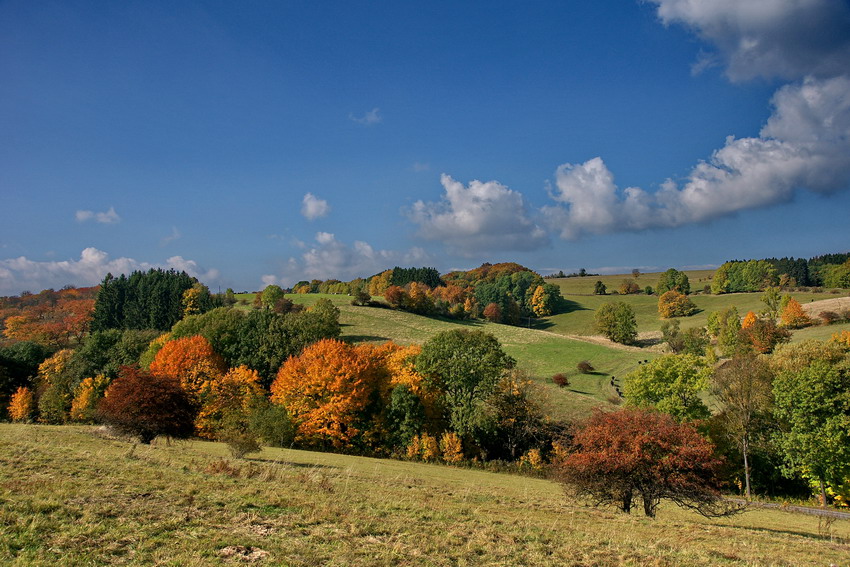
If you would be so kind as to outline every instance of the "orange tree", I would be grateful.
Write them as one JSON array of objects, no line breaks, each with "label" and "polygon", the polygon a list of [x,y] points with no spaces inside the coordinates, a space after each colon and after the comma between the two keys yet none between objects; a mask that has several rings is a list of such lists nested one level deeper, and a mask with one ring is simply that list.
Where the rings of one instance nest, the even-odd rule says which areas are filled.
[{"label": "orange tree", "polygon": [[226,365],[222,357],[215,352],[207,339],[201,336],[192,336],[168,341],[160,348],[150,365],[150,373],[167,376],[172,376],[178,379],[181,385],[191,394],[197,396],[212,382],[220,378],[226,370]]},{"label": "orange tree", "polygon": [[592,497],[597,504],[611,504],[629,514],[635,500],[641,498],[645,515],[654,517],[660,500],[668,499],[682,507],[693,509],[706,516],[727,514],[734,510],[722,505],[717,474],[720,461],[713,454],[714,447],[690,425],[677,423],[671,416],[650,410],[628,408],[614,412],[597,411],[587,420],[574,429],[571,451],[558,467],[560,480],[575,489],[578,493]]},{"label": "orange tree", "polygon": [[261,378],[257,372],[244,366],[240,366],[230,370],[222,377],[209,383],[208,387],[201,397],[202,403],[196,422],[196,430],[199,436],[214,439],[220,435],[222,429],[228,426],[232,427],[247,422],[252,403],[257,397],[263,397],[264,393],[259,383]]},{"label": "orange tree", "polygon": [[380,409],[380,392],[388,375],[381,369],[380,358],[373,355],[378,347],[368,344],[352,345],[333,339],[324,339],[304,349],[299,356],[289,358],[281,367],[271,387],[271,401],[285,406],[297,427],[297,440],[310,444],[324,445],[329,444],[339,448],[351,447],[369,426],[371,419]]}]

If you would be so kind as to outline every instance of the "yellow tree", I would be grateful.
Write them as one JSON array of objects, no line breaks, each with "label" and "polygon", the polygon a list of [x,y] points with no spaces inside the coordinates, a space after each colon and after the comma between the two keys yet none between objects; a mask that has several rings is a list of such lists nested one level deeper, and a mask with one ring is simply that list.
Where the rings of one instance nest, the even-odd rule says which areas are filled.
[{"label": "yellow tree", "polygon": [[753,326],[757,320],[757,316],[753,311],[749,311],[745,316],[742,322],[741,327],[743,329],[747,329]]},{"label": "yellow tree", "polygon": [[805,312],[799,302],[795,298],[790,298],[787,302],[782,310],[780,317],[783,326],[794,329],[808,326],[811,324],[811,320]]},{"label": "yellow tree", "polygon": [[109,380],[104,374],[100,374],[94,377],[85,378],[76,388],[70,411],[70,416],[72,421],[91,423],[95,421],[96,416],[97,404],[102,397],[109,384]]}]

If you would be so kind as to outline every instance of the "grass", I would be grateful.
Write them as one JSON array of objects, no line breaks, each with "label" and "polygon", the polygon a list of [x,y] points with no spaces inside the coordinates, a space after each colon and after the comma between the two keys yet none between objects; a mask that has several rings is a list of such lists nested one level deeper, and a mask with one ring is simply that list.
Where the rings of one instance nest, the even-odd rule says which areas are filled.
[{"label": "grass", "polygon": [[295,566],[452,565],[589,565],[845,565],[850,551],[850,522],[838,520],[828,525],[812,517],[771,510],[756,510],[730,518],[710,520],[672,506],[662,506],[656,520],[588,507],[586,503],[566,497],[558,485],[546,480],[442,466],[267,448],[255,460],[233,461],[224,458],[227,449],[218,443],[192,442],[139,446],[95,436],[93,428],[0,425],[0,563],[11,566],[142,565],[239,565],[238,557],[225,558],[221,552],[234,545],[269,553],[258,564]]}]

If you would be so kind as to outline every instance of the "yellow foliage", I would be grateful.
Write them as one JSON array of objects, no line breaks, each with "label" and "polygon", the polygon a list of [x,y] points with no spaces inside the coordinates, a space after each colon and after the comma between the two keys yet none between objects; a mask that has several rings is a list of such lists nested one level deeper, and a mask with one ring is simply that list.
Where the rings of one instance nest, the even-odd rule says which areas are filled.
[{"label": "yellow foliage", "polygon": [[449,463],[456,463],[462,461],[464,457],[461,438],[456,433],[452,432],[445,432],[441,437],[439,447],[445,461]]},{"label": "yellow foliage", "polygon": [[414,435],[411,440],[407,448],[407,458],[409,459],[416,460],[420,458],[421,452],[421,441],[419,435]]},{"label": "yellow foliage", "polygon": [[219,426],[229,413],[244,413],[248,411],[251,402],[255,397],[263,395],[259,374],[255,371],[243,365],[231,369],[221,378],[209,382],[202,396],[203,405],[196,419],[195,425],[197,434],[202,437],[212,439],[217,438]]},{"label": "yellow foliage", "polygon": [[536,448],[531,449],[520,458],[520,468],[530,468],[534,470],[542,470],[544,463],[540,450]]},{"label": "yellow foliage", "polygon": [[836,343],[846,348],[850,348],[850,330],[843,330],[838,333],[834,333],[829,340],[830,343]]},{"label": "yellow foliage", "polygon": [[39,376],[44,380],[46,384],[51,384],[53,379],[65,370],[73,355],[73,350],[69,349],[64,349],[57,352],[52,356],[48,358],[39,365],[38,370]]},{"label": "yellow foliage", "polygon": [[85,378],[76,388],[71,406],[70,414],[71,420],[81,422],[94,422],[97,403],[102,398],[110,380],[104,374],[100,374],[95,377]]},{"label": "yellow foliage", "polygon": [[8,409],[10,417],[13,421],[27,421],[32,417],[35,407],[35,402],[32,391],[29,388],[20,386],[12,396]]},{"label": "yellow foliage", "polygon": [[425,433],[420,437],[421,451],[421,456],[423,461],[428,462],[434,461],[438,459],[440,455],[440,449],[436,438],[426,433]]},{"label": "yellow foliage", "polygon": [[370,295],[383,296],[390,284],[392,274],[392,270],[388,270],[371,278],[369,282],[369,290]]},{"label": "yellow foliage", "polygon": [[569,450],[568,446],[558,441],[554,441],[552,444],[552,457],[551,459],[553,463],[560,463],[564,461],[569,454]]}]

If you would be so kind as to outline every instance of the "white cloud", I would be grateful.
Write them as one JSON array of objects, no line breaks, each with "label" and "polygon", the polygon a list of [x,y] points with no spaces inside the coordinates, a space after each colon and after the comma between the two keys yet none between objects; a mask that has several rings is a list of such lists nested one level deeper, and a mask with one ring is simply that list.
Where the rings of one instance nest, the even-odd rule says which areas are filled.
[{"label": "white cloud", "polygon": [[425,172],[430,170],[430,164],[426,163],[418,162],[417,160],[412,166],[412,170],[415,172]]},{"label": "white cloud", "polygon": [[264,285],[276,284],[287,287],[302,279],[326,279],[333,278],[347,281],[360,277],[366,277],[398,265],[426,265],[434,260],[421,248],[415,247],[405,252],[386,250],[377,250],[365,241],[356,241],[349,245],[336,239],[335,235],[327,232],[318,232],[315,238],[315,244],[311,246],[298,258],[290,258],[282,271],[282,275],[265,275],[260,279]]},{"label": "white cloud", "polygon": [[301,213],[307,220],[314,220],[325,216],[329,213],[330,209],[327,201],[319,198],[308,192],[302,199],[302,206]]},{"label": "white cloud", "polygon": [[158,267],[183,270],[203,281],[215,280],[220,275],[216,269],[204,270],[194,261],[177,256],[171,257],[163,264],[153,264],[124,257],[113,259],[105,252],[93,247],[82,250],[79,260],[53,261],[37,261],[22,257],[0,260],[0,295],[13,295],[25,290],[36,292],[48,288],[58,289],[66,285],[87,286],[98,284],[108,272],[117,275],[123,273],[128,274],[135,270],[147,270]]},{"label": "white cloud", "polygon": [[533,221],[521,193],[514,191],[495,181],[483,183],[477,180],[470,182],[468,188],[444,173],[441,180],[445,193],[441,201],[436,203],[415,202],[407,216],[419,226],[419,236],[429,240],[441,241],[453,252],[468,256],[478,253],[533,250],[548,245],[549,239],[544,229]]},{"label": "white cloud", "polygon": [[380,109],[376,107],[361,116],[356,116],[352,114],[349,114],[349,119],[359,124],[369,126],[380,123],[384,120],[380,114]]},{"label": "white cloud", "polygon": [[76,210],[75,217],[78,222],[86,222],[92,220],[104,224],[115,224],[121,221],[120,217],[115,211],[114,207],[110,207],[108,211],[102,212],[96,212],[89,210]]},{"label": "white cloud", "polygon": [[807,76],[826,77],[847,73],[850,66],[850,4],[841,0],[649,0],[658,6],[658,17],[666,24],[680,23],[690,28],[702,39],[716,46],[725,63],[728,76],[733,80],[738,81],[759,77],[777,77],[793,80]]}]

